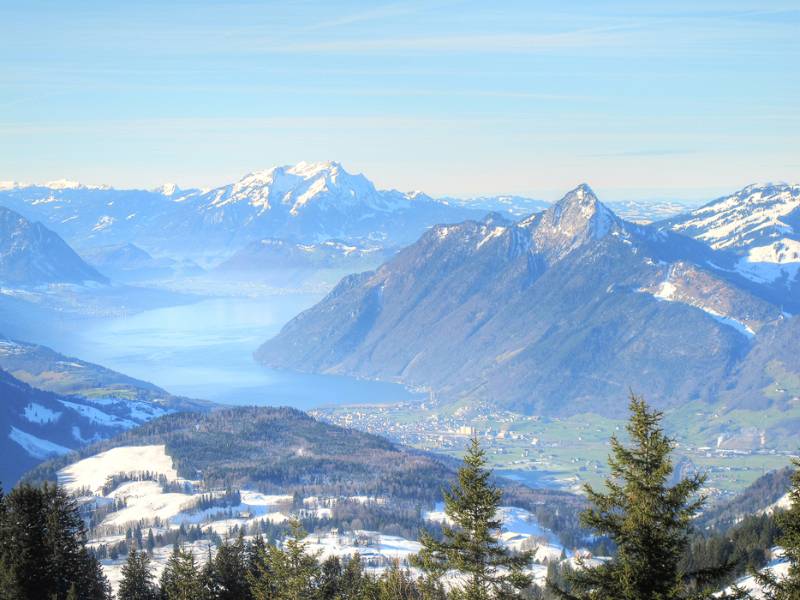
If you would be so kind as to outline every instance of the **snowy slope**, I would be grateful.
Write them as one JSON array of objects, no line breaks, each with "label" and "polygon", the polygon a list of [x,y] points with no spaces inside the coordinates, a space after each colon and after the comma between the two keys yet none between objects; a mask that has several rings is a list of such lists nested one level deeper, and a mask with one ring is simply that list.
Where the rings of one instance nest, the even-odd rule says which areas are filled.
[{"label": "snowy slope", "polygon": [[[749,593],[752,600],[761,600],[767,598],[764,588],[757,582],[753,576],[746,576],[737,581],[736,585],[740,588]],[[774,558],[761,572],[768,571],[780,579],[784,577],[788,574],[790,563],[782,557],[780,549],[773,549]],[[732,593],[733,587],[724,590],[729,593]]]},{"label": "snowy slope", "polygon": [[733,255],[729,266],[743,276],[757,283],[775,283],[794,291],[798,281],[798,272],[800,268],[800,184],[752,184],[735,193],[715,200],[695,210],[664,222],[675,231],[698,239],[716,250],[726,251]]},{"label": "snowy slope", "polygon": [[75,397],[66,397],[33,388],[0,369],[0,457],[0,483],[9,488],[24,473],[43,460],[68,453],[86,443],[109,437],[138,423],[125,421],[88,400]]}]

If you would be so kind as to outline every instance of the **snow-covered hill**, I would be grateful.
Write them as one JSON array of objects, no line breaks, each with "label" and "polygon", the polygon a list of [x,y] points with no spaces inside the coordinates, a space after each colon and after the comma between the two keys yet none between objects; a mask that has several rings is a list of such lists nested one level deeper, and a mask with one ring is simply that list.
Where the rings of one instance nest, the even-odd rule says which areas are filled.
[{"label": "snow-covered hill", "polygon": [[[77,497],[85,512],[91,517],[90,546],[100,553],[104,571],[114,588],[118,585],[126,555],[109,556],[109,550],[125,542],[129,528],[140,527],[145,536],[152,532],[154,540],[163,539],[168,532],[196,526],[206,537],[185,546],[201,563],[215,552],[219,538],[234,537],[240,532],[249,541],[268,524],[284,523],[290,516],[307,519],[331,519],[336,508],[345,505],[384,507],[394,501],[389,497],[321,495],[303,497],[298,503],[292,494],[275,493],[268,494],[250,489],[241,489],[232,494],[224,489],[208,489],[202,481],[188,480],[180,477],[173,458],[163,443],[131,446],[119,446],[87,457],[60,469],[57,474],[58,482]],[[416,540],[359,528],[349,529],[325,527],[307,537],[308,551],[323,560],[330,556],[347,557],[358,554],[367,568],[380,570],[397,559],[407,566],[409,557],[422,549]],[[537,564],[531,568],[539,584],[543,583],[547,562],[558,561],[565,555],[570,555],[551,532],[538,525],[533,514],[517,507],[503,507],[497,515],[502,524],[501,541],[511,549],[533,549]],[[172,549],[171,544],[153,547],[152,558],[156,575],[160,575]],[[442,521],[441,505],[423,517],[430,521]]]},{"label": "snow-covered hill", "polygon": [[798,276],[800,272],[800,184],[752,184],[735,193],[715,200],[697,209],[665,222],[673,230],[700,240],[716,250],[728,251],[732,257],[728,266],[745,277],[757,283],[775,284],[790,289],[794,293],[800,290]]}]

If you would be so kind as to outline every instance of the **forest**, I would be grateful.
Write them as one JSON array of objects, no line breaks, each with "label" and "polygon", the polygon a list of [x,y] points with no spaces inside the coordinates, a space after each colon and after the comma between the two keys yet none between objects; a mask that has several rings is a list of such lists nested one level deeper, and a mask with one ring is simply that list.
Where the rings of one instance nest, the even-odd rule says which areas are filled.
[{"label": "forest", "polygon": [[[157,540],[139,527],[129,530],[125,543],[126,560],[116,597],[120,600],[265,600],[368,600],[483,600],[506,598],[598,600],[602,598],[649,600],[720,598],[751,598],[747,591],[729,585],[745,572],[754,573],[768,600],[784,600],[800,598],[800,470],[790,471],[791,503],[788,510],[748,517],[731,527],[695,527],[705,501],[700,492],[705,477],[698,473],[671,484],[673,443],[660,427],[662,415],[639,398],[631,397],[627,441],[611,438],[610,474],[603,489],[585,488],[588,504],[579,521],[606,545],[607,557],[578,556],[574,562],[552,562],[545,585],[537,585],[526,568],[532,560],[529,551],[511,551],[499,541],[501,524],[496,515],[505,493],[494,481],[479,441],[474,437],[451,484],[442,491],[448,520],[439,529],[418,531],[422,548],[406,566],[397,562],[376,570],[358,556],[322,558],[308,551],[305,526],[315,526],[293,518],[287,525],[221,540],[215,553],[199,558],[181,544],[202,532],[181,528],[171,540],[173,551],[159,579],[155,577],[150,557]],[[109,551],[87,548],[86,525],[75,500],[57,485],[23,483],[0,499],[0,599],[111,599],[112,593],[99,561]],[[790,564],[786,577],[777,578],[762,569],[773,545],[779,545]],[[340,514],[341,520],[360,518],[352,512]]]}]

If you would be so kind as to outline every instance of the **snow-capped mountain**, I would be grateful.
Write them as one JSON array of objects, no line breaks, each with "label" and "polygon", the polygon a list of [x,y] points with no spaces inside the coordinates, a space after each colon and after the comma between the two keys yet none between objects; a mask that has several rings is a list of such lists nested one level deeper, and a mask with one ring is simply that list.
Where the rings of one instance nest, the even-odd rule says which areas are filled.
[{"label": "snow-capped mountain", "polygon": [[346,277],[324,300],[286,325],[279,335],[262,346],[256,357],[271,366],[381,378],[430,387],[442,397],[474,399],[536,414],[591,412],[613,415],[624,414],[624,398],[630,386],[663,407],[691,398],[716,399],[722,385],[761,335],[786,320],[769,295],[740,275],[714,267],[718,252],[695,240],[667,230],[628,223],[602,204],[587,185],[580,185],[546,211],[513,224],[497,214],[482,220],[435,227],[375,271]]},{"label": "snow-capped mountain", "polygon": [[42,220],[80,249],[131,242],[149,251],[167,250],[177,254],[229,253],[253,241],[266,238],[280,238],[308,244],[336,238],[348,242],[370,240],[389,247],[411,243],[427,228],[436,223],[456,222],[483,213],[437,201],[421,193],[404,193],[394,190],[378,190],[364,175],[348,173],[338,162],[321,162],[282,166],[251,173],[234,183],[210,190],[182,190],[171,183],[154,190],[120,190],[69,183],[43,186],[6,185],[0,188],[0,203],[30,218]]},{"label": "snow-capped mountain", "polygon": [[0,282],[9,285],[35,285],[51,283],[60,283],[107,282],[106,278],[83,261],[58,235],[39,223],[33,223],[11,210],[0,206]]},{"label": "snow-capped mountain", "polygon": [[787,288],[795,295],[800,294],[800,191],[800,184],[772,184],[750,185],[735,193],[715,200],[686,214],[669,220],[664,223],[675,231],[691,236],[707,244],[714,249],[727,251],[731,258],[723,264],[754,282]]}]

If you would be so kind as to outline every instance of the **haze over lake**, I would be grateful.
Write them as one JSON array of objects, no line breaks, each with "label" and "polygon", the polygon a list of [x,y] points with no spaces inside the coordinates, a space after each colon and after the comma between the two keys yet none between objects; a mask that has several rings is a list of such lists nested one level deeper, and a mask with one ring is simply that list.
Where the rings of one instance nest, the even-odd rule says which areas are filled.
[{"label": "haze over lake", "polygon": [[255,298],[231,297],[208,299],[196,303],[150,310],[123,317],[85,320],[79,329],[66,334],[54,331],[39,340],[63,353],[81,358],[156,384],[175,394],[235,405],[286,405],[304,410],[323,405],[391,402],[412,399],[419,396],[398,385],[337,376],[307,374],[264,368],[253,360],[252,353],[261,343],[279,331],[285,322],[320,299],[322,294],[289,293]]}]

